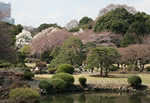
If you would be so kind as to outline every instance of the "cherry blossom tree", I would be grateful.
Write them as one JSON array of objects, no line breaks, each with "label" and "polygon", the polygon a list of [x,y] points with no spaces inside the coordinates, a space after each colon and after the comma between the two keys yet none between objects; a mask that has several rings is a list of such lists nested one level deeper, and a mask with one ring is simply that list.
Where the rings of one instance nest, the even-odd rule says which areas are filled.
[{"label": "cherry blossom tree", "polygon": [[31,50],[32,54],[40,55],[45,51],[49,50],[50,51],[53,47],[60,46],[64,43],[65,40],[71,36],[72,36],[72,34],[68,32],[68,31],[64,29],[53,32],[52,32],[53,30],[46,29],[49,31],[44,31],[40,33],[34,37],[33,38],[31,45]]},{"label": "cherry blossom tree", "polygon": [[74,28],[78,27],[79,24],[77,20],[71,20],[70,22],[66,24],[67,31],[68,30],[70,30]]}]

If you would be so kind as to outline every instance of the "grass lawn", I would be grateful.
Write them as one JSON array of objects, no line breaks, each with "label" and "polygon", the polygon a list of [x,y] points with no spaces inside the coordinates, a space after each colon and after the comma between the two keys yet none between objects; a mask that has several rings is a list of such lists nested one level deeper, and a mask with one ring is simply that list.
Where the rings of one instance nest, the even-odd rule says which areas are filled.
[{"label": "grass lawn", "polygon": [[[109,77],[100,77],[99,75],[85,74],[80,74],[78,75],[73,75],[75,79],[75,84],[76,84],[80,83],[78,82],[78,78],[82,76],[82,77],[86,77],[87,79],[87,83],[89,84],[93,84],[108,85],[126,85],[128,84],[127,79],[129,76],[133,75],[137,75],[141,77],[142,79],[142,84],[149,86],[150,86],[150,74],[109,74]],[[35,75],[36,78],[42,80],[48,80],[53,76],[49,74],[44,74],[42,75]]]}]

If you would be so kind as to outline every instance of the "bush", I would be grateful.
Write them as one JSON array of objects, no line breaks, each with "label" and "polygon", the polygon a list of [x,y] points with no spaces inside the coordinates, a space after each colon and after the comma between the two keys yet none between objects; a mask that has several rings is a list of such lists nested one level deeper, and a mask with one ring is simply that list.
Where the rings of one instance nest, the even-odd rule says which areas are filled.
[{"label": "bush", "polygon": [[117,66],[111,65],[110,67],[110,71],[116,71],[120,68]]},{"label": "bush", "polygon": [[24,88],[29,87],[31,86],[26,83],[27,82],[22,81],[18,81],[14,83],[10,86],[11,89],[20,88]]},{"label": "bush", "polygon": [[140,87],[138,86],[141,85],[142,81],[140,77],[138,76],[130,76],[128,79],[128,83],[131,84],[132,87],[136,88]]},{"label": "bush", "polygon": [[78,32],[79,30],[78,26],[77,28],[73,28],[70,30],[68,31],[71,32]]},{"label": "bush", "polygon": [[58,73],[62,72],[66,73],[73,74],[74,70],[75,69],[71,66],[73,65],[67,64],[63,64],[59,66],[57,70]]},{"label": "bush", "polygon": [[63,79],[57,78],[55,79],[51,79],[51,82],[54,88],[61,90],[64,90],[66,88],[67,84]]},{"label": "bush", "polygon": [[0,68],[12,67],[11,66],[13,65],[11,63],[7,62],[2,62],[4,63],[0,63]]},{"label": "bush", "polygon": [[50,92],[50,91],[53,87],[53,85],[47,81],[40,81],[39,88],[45,90],[46,92]]},{"label": "bush", "polygon": [[36,65],[36,67],[47,67],[46,63],[44,62],[37,62]]},{"label": "bush", "polygon": [[133,68],[133,64],[131,64],[127,66],[127,70],[130,71],[132,70],[137,71],[139,70],[139,68],[136,64]]},{"label": "bush", "polygon": [[12,90],[11,90],[9,94],[9,97],[13,100],[17,101],[17,103],[19,102],[22,103],[26,102],[29,103],[33,103],[38,100],[39,100],[40,94],[36,91],[31,88],[17,88]]},{"label": "bush", "polygon": [[80,77],[78,80],[82,86],[86,86],[86,81],[88,80],[84,77]]},{"label": "bush", "polygon": [[31,72],[31,70],[27,67],[21,67],[19,68],[23,71],[26,71]]},{"label": "bush", "polygon": [[150,66],[149,66],[145,68],[146,70],[146,71],[150,72]]},{"label": "bush", "polygon": [[71,75],[67,73],[56,73],[58,74],[54,74],[52,77],[52,79],[60,78],[60,79],[64,80],[67,84],[69,86],[73,84],[74,82],[74,77]]},{"label": "bush", "polygon": [[32,78],[33,76],[34,78],[34,74],[33,73],[29,71],[25,71],[24,74],[24,79],[31,80]]},{"label": "bush", "polygon": [[48,71],[50,74],[54,74],[56,70],[55,68],[49,68]]}]

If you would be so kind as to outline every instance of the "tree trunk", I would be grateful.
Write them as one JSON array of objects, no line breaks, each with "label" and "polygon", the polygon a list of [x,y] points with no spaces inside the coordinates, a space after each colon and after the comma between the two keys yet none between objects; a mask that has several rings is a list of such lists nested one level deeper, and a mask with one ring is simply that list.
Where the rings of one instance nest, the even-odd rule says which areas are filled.
[{"label": "tree trunk", "polygon": [[144,70],[144,66],[146,65],[142,64],[141,67],[140,73],[141,72],[145,71]]},{"label": "tree trunk", "polygon": [[107,78],[108,74],[108,69],[106,68],[105,75]]},{"label": "tree trunk", "polygon": [[103,76],[103,67],[101,62],[100,73],[100,75]]}]

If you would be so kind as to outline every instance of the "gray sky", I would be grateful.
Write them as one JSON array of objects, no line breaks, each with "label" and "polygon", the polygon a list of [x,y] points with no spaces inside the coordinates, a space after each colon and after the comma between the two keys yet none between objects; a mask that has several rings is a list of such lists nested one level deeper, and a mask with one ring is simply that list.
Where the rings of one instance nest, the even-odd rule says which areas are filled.
[{"label": "gray sky", "polygon": [[43,23],[56,23],[62,26],[63,26],[68,22],[73,19],[81,20],[79,19],[83,18],[81,17],[88,16],[92,18],[95,19],[99,12],[99,10],[103,8],[112,3],[115,4],[125,4],[130,6],[134,6],[137,10],[146,12],[146,13],[150,14],[150,9],[149,4],[150,6],[150,0],[0,0],[1,1],[7,1],[11,2],[12,6],[12,17],[15,18],[16,24],[21,24],[27,26],[32,26],[36,27]]}]

